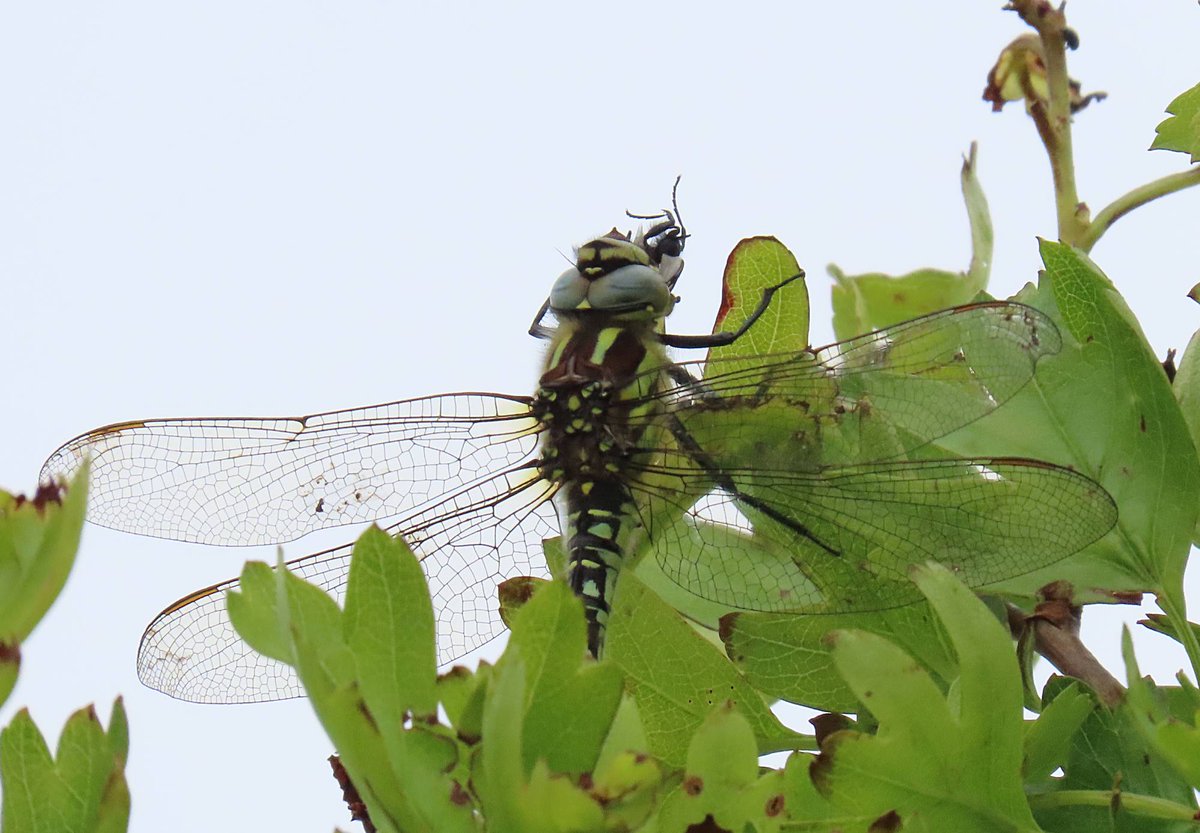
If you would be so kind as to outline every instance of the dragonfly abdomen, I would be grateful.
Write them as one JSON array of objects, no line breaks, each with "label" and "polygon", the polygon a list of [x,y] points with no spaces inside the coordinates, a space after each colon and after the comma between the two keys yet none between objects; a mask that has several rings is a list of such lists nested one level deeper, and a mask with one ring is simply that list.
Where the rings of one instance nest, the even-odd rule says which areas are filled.
[{"label": "dragonfly abdomen", "polygon": [[609,599],[615,584],[622,559],[621,531],[634,512],[628,488],[617,480],[572,482],[568,485],[564,503],[568,547],[567,581],[572,590],[583,601],[587,630],[588,651],[594,656],[599,656],[610,606]]}]

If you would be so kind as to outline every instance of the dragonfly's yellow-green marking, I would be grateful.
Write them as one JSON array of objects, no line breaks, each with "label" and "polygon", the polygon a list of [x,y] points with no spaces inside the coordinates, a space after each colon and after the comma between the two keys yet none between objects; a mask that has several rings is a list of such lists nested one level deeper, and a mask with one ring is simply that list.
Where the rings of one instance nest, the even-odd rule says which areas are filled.
[{"label": "dragonfly's yellow-green marking", "polygon": [[[666,349],[729,345],[771,305],[774,286],[737,330],[699,337],[665,333],[686,234],[669,211],[645,234],[600,236],[578,248],[575,265],[559,278],[530,333],[550,339],[546,363],[533,395],[454,393],[305,416],[138,420],[93,430],[65,444],[45,463],[44,477],[70,476],[90,456],[89,519],[105,526],[146,535],[221,545],[278,544],[333,526],[373,521],[404,538],[422,561],[433,597],[440,657],[446,663],[500,634],[497,583],[520,576],[548,576],[543,543],[560,535],[567,552],[567,579],[585,605],[590,650],[599,652],[618,574],[632,569],[683,608],[699,599],[712,608],[814,614],[884,609],[914,601],[909,565],[934,559],[953,568],[970,587],[986,587],[1050,565],[1099,539],[1116,521],[1115,505],[1101,487],[1081,474],[1041,461],[1000,457],[950,458],[934,441],[1000,407],[1032,378],[1037,362],[1061,349],[1059,332],[1045,314],[1003,300],[953,308],[826,347],[673,363]],[[233,579],[187,595],[154,617],[139,646],[138,669],[144,683],[182,699],[209,702],[267,701],[304,693],[289,668],[251,651],[234,632],[224,606]],[[295,558],[288,568],[340,599],[345,589],[351,544]],[[541,323],[552,310],[557,327]]]}]

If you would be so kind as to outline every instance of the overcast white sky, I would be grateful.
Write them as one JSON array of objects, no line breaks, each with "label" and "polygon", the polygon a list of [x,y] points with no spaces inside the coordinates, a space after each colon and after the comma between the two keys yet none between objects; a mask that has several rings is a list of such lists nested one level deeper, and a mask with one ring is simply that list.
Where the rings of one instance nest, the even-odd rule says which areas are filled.
[{"label": "overcast white sky", "polygon": [[[49,451],[83,430],[121,419],[176,415],[305,413],[460,389],[529,392],[541,354],[524,330],[572,245],[622,222],[622,211],[664,206],[677,173],[691,240],[674,332],[703,332],[711,325],[724,257],[741,236],[774,233],[792,248],[811,276],[815,342],[830,340],[827,262],[854,271],[966,266],[969,245],[957,178],[961,157],[974,139],[998,237],[991,291],[1007,296],[1036,275],[1035,235],[1054,235],[1048,169],[1032,127],[1017,105],[997,116],[980,98],[989,65],[1022,25],[993,2],[525,4],[208,2],[8,3],[0,11],[0,347],[4,360],[0,416],[0,485],[28,491]],[[162,606],[191,590],[235,574],[246,557],[271,558],[270,550],[223,550],[140,538],[88,527],[75,573],[57,605],[25,646],[22,678],[0,721],[26,703],[52,736],[73,708],[124,694],[131,718],[132,831],[325,830],[349,823],[324,759],[331,750],[304,700],[237,708],[176,703],[138,684],[133,659],[141,630]],[[1200,7],[1182,0],[1138,6],[1076,0],[1069,10],[1083,42],[1071,65],[1086,90],[1106,89],[1111,98],[1079,116],[1076,137],[1082,196],[1096,210],[1123,190],[1187,165],[1181,155],[1146,151],[1166,103],[1199,80]],[[1169,198],[1122,220],[1092,254],[1129,298],[1157,351],[1187,343],[1200,314],[1183,296],[1200,277],[1194,254],[1200,191]],[[1184,658],[1164,639],[1138,634],[1142,665],[1167,681]],[[1118,623],[1139,614],[1089,615],[1089,638],[1114,669]],[[346,531],[287,546],[290,557],[354,537]]]}]

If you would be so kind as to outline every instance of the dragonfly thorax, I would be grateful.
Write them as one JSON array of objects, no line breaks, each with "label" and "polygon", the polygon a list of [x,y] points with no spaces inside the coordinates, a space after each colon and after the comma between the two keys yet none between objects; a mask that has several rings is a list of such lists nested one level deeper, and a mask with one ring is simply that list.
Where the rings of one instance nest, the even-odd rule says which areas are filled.
[{"label": "dragonfly thorax", "polygon": [[556,483],[621,477],[627,460],[640,439],[645,422],[644,399],[660,381],[656,370],[661,368],[664,357],[651,322],[616,324],[594,314],[564,321],[556,335],[533,404],[534,415],[545,425],[541,463],[543,476]]},{"label": "dragonfly thorax", "polygon": [[539,463],[543,478],[556,483],[577,482],[619,478],[630,453],[628,439],[620,438],[612,423],[611,409],[612,387],[606,382],[590,382],[576,388],[542,388],[535,397],[534,410],[547,429]]}]

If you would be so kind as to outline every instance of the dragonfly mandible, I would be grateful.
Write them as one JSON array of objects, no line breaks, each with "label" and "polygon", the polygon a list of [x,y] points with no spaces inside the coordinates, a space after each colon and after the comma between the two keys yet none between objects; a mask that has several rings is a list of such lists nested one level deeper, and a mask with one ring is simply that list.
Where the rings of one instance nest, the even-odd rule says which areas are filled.
[{"label": "dragonfly mandible", "polygon": [[[113,424],[74,438],[48,459],[42,477],[66,477],[92,459],[89,520],[113,529],[177,540],[233,546],[284,543],[328,527],[375,521],[407,541],[425,568],[436,612],[440,659],[447,663],[502,633],[495,590],[503,579],[527,575],[548,577],[542,542],[561,535],[567,552],[567,579],[584,601],[591,650],[598,654],[616,576],[647,558],[684,590],[733,609],[817,614],[893,607],[915,599],[906,574],[911,563],[934,559],[952,566],[972,588],[1028,573],[1087,547],[1114,526],[1117,509],[1103,488],[1080,473],[1032,459],[945,457],[930,443],[998,408],[1032,378],[1038,360],[1062,347],[1058,329],[1042,312],[1000,300],[953,308],[822,348],[743,359],[672,362],[665,349],[727,345],[748,329],[771,302],[771,290],[738,330],[705,337],[665,334],[686,233],[669,210],[647,232],[601,236],[577,248],[575,264],[559,278],[530,332],[551,339],[546,365],[534,396],[458,392],[292,418],[153,419]],[[303,695],[291,669],[252,652],[232,629],[223,600],[236,578],[192,593],[167,607],[148,626],[139,645],[138,668],[142,682],[177,698],[202,702],[253,702]],[[291,560],[288,568],[341,599],[352,547],[348,544]]]}]

